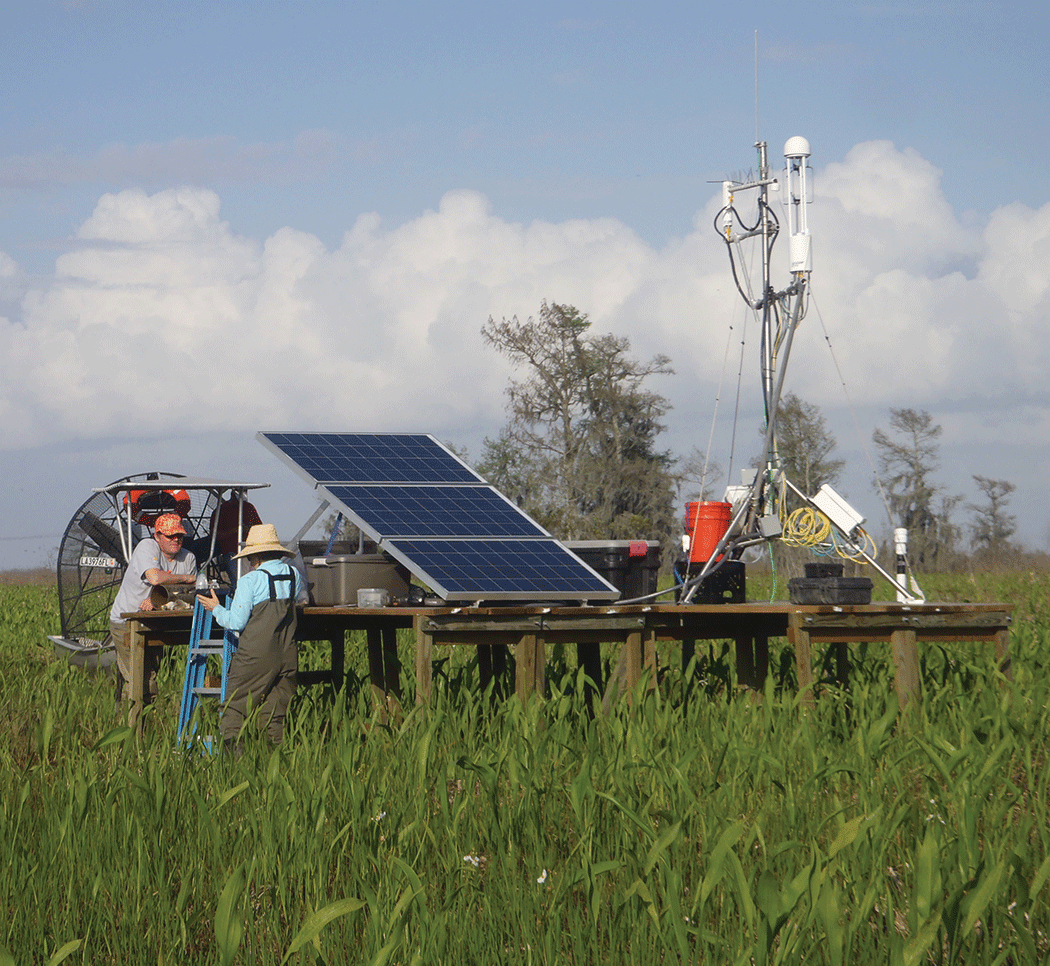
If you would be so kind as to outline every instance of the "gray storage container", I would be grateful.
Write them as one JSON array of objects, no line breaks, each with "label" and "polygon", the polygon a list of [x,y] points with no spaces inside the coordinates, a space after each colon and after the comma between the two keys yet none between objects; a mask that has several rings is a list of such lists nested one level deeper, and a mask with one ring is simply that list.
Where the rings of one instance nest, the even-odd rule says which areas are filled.
[{"label": "gray storage container", "polygon": [[357,592],[361,589],[375,588],[387,590],[391,599],[404,597],[409,591],[410,573],[405,567],[386,554],[346,554],[307,558],[305,562],[311,602],[318,606],[357,606]]}]

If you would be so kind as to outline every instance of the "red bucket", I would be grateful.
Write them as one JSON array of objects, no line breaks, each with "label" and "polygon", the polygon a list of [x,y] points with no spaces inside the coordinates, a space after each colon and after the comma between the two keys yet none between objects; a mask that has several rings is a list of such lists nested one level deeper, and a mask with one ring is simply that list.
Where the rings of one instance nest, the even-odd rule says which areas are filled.
[{"label": "red bucket", "polygon": [[686,503],[686,531],[689,538],[689,563],[705,562],[711,557],[718,543],[728,530],[731,522],[732,504],[728,502],[712,501]]}]

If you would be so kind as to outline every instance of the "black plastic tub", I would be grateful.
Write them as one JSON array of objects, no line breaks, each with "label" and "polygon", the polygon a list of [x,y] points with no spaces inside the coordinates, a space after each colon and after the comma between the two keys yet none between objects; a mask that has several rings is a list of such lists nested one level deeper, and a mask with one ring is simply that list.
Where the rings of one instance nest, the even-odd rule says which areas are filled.
[{"label": "black plastic tub", "polygon": [[[725,560],[716,564],[716,568],[703,579],[691,598],[690,603],[697,604],[742,603],[746,602],[746,567],[744,561],[734,560]],[[688,563],[687,557],[683,553],[676,562],[675,568],[678,579],[695,578],[705,566],[704,562]],[[681,585],[676,590],[676,600],[681,600]]]},{"label": "black plastic tub", "polygon": [[629,600],[654,594],[658,588],[658,573],[660,565],[660,545],[658,541],[637,540],[597,541],[565,541],[564,545],[601,576],[621,591],[621,599]]},{"label": "black plastic tub", "polygon": [[843,576],[844,566],[842,562],[826,561],[818,561],[804,563],[804,574],[805,578],[817,579],[818,578],[837,578]]},{"label": "black plastic tub", "polygon": [[869,578],[848,577],[829,577],[825,578],[794,578],[789,581],[790,602],[796,604],[865,605],[871,603],[873,583]]}]

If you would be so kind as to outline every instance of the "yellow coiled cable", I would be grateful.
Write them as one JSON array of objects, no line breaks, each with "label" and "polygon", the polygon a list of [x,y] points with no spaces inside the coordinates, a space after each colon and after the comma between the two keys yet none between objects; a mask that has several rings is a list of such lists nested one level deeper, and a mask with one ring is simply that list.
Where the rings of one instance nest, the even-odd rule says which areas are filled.
[{"label": "yellow coiled cable", "polygon": [[781,520],[782,526],[781,540],[788,546],[807,547],[825,555],[835,555],[851,560],[864,562],[864,554],[874,558],[877,549],[873,540],[862,528],[857,528],[854,546],[843,546],[836,537],[836,533],[827,515],[811,507],[800,507]]}]

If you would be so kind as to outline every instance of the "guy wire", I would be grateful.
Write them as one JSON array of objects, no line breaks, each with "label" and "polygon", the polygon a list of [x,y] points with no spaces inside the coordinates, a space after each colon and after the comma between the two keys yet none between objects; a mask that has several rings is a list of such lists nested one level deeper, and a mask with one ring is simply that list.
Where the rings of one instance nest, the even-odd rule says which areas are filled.
[{"label": "guy wire", "polygon": [[[708,467],[710,462],[714,436],[722,390],[724,384],[728,363],[728,359],[734,327],[730,321],[723,361],[723,366],[721,371],[711,423],[708,444],[705,452],[701,483],[700,499],[704,498],[704,489],[706,485]],[[738,386],[740,377],[738,375]]]},{"label": "guy wire", "polygon": [[873,479],[883,505],[891,527],[895,526],[891,509],[874,461],[865,439],[861,432],[856,411],[839,364],[816,298],[811,286],[810,291],[810,300],[816,311],[824,337],[836,369],[841,386],[847,401],[854,424],[857,437],[867,458],[872,471]]}]

